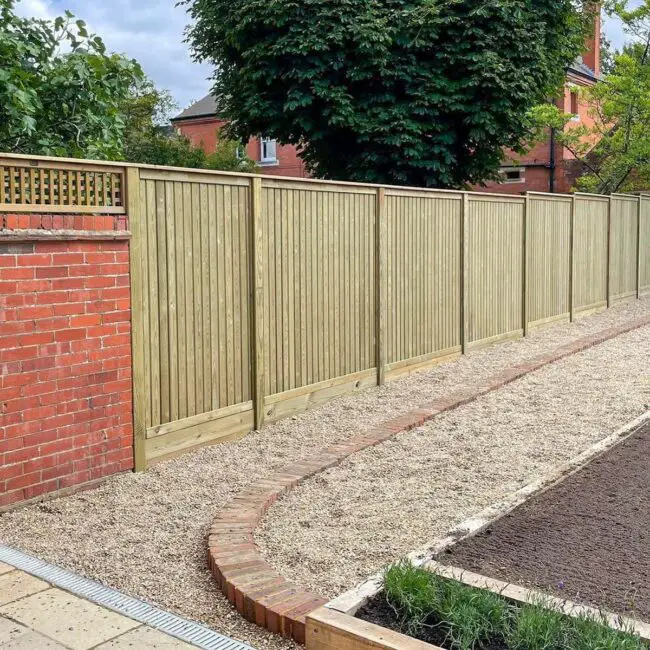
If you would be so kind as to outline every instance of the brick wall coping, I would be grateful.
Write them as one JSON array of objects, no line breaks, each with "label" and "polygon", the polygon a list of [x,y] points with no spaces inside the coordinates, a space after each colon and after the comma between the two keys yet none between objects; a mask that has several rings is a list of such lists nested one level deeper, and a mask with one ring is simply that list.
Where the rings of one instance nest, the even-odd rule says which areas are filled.
[{"label": "brick wall coping", "polygon": [[131,232],[127,230],[116,231],[102,230],[96,231],[74,230],[55,230],[57,231],[34,229],[21,229],[17,230],[0,230],[0,241],[56,241],[93,240],[97,241],[106,240],[127,240],[131,238]]},{"label": "brick wall coping", "polygon": [[243,617],[268,630],[301,643],[305,643],[305,619],[308,614],[327,603],[326,599],[285,579],[264,560],[254,540],[254,532],[267,511],[276,500],[307,479],[341,462],[354,453],[379,444],[399,434],[423,425],[440,414],[474,401],[552,363],[600,344],[625,333],[650,325],[650,315],[617,327],[609,328],[561,346],[552,351],[506,369],[469,389],[456,391],[419,408],[383,423],[357,436],[330,446],[255,482],[231,501],[215,518],[208,534],[208,564],[221,590]]}]

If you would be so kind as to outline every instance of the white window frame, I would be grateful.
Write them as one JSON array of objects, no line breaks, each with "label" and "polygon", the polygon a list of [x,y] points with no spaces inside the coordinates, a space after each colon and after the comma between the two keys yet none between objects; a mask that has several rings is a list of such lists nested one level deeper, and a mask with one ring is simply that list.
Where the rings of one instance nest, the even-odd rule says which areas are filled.
[{"label": "white window frame", "polygon": [[[260,164],[265,165],[279,165],[277,157],[277,141],[274,139],[266,137],[260,137]],[[270,154],[267,150],[271,144],[272,148]]]},{"label": "white window frame", "polygon": [[[502,184],[524,184],[526,181],[526,167],[501,167],[500,172],[503,177]],[[519,178],[515,179],[509,179],[506,175],[510,172],[519,172]]]}]

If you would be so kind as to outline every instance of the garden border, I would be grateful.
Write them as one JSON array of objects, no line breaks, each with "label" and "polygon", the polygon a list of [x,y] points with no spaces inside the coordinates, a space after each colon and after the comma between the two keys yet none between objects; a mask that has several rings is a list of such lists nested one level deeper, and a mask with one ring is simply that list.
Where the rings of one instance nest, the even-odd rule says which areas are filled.
[{"label": "garden border", "polygon": [[[536,602],[543,597],[548,598],[566,614],[575,616],[585,613],[605,616],[612,629],[632,629],[644,640],[650,641],[650,624],[570,601],[547,596],[538,591],[507,583],[459,568],[440,564],[433,558],[451,546],[476,535],[508,514],[528,500],[553,488],[570,476],[635,434],[650,421],[650,411],[646,411],[643,415],[628,423],[611,435],[593,445],[546,476],[530,483],[503,500],[492,505],[458,525],[446,535],[424,549],[413,552],[406,556],[414,565],[458,581],[469,586],[483,588],[520,602]],[[381,572],[308,615],[306,633],[308,650],[353,650],[360,645],[367,650],[442,650],[430,644],[411,646],[416,641],[407,636],[354,617],[357,611],[382,590]]]},{"label": "garden border", "polygon": [[[429,404],[388,421],[346,441],[335,444],[254,483],[239,495],[217,515],[209,531],[208,540],[208,562],[222,592],[244,617],[271,632],[305,643],[307,616],[326,605],[327,600],[286,580],[264,560],[254,540],[254,532],[267,511],[276,500],[304,481],[329,468],[337,465],[354,453],[379,444],[399,434],[423,425],[438,415],[474,401],[550,364],[650,324],[650,317],[646,316],[617,327],[608,328],[558,347],[552,351],[506,369],[482,382],[472,389],[458,390]],[[487,522],[482,525],[474,518],[467,523],[468,535],[477,533]],[[525,488],[516,493],[525,499],[547,484],[543,480],[542,485],[527,493]],[[449,540],[456,541],[460,535],[457,531]],[[583,454],[581,464],[592,456]],[[338,599],[329,606],[337,609]]]}]

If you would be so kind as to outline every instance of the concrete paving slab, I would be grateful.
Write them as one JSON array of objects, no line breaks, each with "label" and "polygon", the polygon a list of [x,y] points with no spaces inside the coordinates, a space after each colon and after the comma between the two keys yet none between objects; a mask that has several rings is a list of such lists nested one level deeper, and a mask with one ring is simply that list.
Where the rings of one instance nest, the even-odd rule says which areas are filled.
[{"label": "concrete paving slab", "polygon": [[148,626],[141,626],[99,646],[96,650],[131,650],[135,649],[152,650],[190,650],[195,647],[165,634]]},{"label": "concrete paving slab", "polygon": [[50,588],[49,584],[24,572],[15,570],[0,575],[0,605],[4,605]]},{"label": "concrete paving slab", "polygon": [[16,622],[0,616],[0,647],[3,650],[66,650],[65,647]]},{"label": "concrete paving slab", "polygon": [[11,565],[0,562],[0,575],[15,570],[15,568]]},{"label": "concrete paving slab", "polygon": [[140,625],[138,622],[105,609],[87,601],[57,589],[50,589],[0,607],[1,613],[74,650],[86,650],[118,636]]}]

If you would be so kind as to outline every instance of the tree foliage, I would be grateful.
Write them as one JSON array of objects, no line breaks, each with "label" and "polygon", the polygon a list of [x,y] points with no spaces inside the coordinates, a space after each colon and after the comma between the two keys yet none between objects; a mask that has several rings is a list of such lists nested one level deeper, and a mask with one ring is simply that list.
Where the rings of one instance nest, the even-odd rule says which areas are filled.
[{"label": "tree foliage", "polygon": [[622,51],[614,54],[609,73],[601,83],[581,91],[583,101],[589,105],[593,126],[584,124],[577,127],[570,123],[572,117],[551,106],[536,108],[534,116],[541,126],[555,128],[560,142],[577,157],[585,173],[576,183],[579,190],[603,193],[648,189],[650,185],[650,78],[650,0],[643,0],[640,6],[630,10],[627,2],[609,2],[606,6],[607,11],[618,16],[631,40]]},{"label": "tree foliage", "polygon": [[226,137],[219,137],[216,151],[208,154],[202,149],[194,146],[187,138],[178,133],[169,125],[171,116],[177,107],[168,91],[157,89],[150,80],[146,79],[135,87],[122,104],[121,109],[125,127],[122,159],[129,162],[179,167],[211,169],[226,171],[254,172],[258,167],[245,155],[244,148],[239,142],[231,140]]},{"label": "tree foliage", "polygon": [[253,171],[256,165],[246,157],[238,155],[239,144],[225,138],[214,153],[208,155],[169,127],[169,119],[175,106],[169,92],[158,89],[147,79],[138,63],[121,55],[108,53],[100,37],[89,33],[84,22],[76,19],[70,12],[52,21],[18,17],[14,10],[15,0],[0,0],[0,150],[17,153],[115,160],[153,164],[241,171]]},{"label": "tree foliage", "polygon": [[473,0],[182,0],[194,21],[187,36],[197,58],[215,64],[215,93],[234,137],[245,139],[260,133],[303,148],[301,154],[311,172],[325,178],[445,187],[458,187],[496,177],[505,146],[520,152],[531,134],[528,111],[562,86],[567,65],[578,55],[583,44],[588,11],[568,0],[493,0],[484,3]]},{"label": "tree foliage", "polygon": [[84,22],[77,19],[69,12],[53,21],[17,17],[14,10],[14,0],[0,0],[0,150],[25,153],[96,158],[114,158],[121,153],[122,136],[125,127],[120,108],[130,89],[142,79],[142,70],[136,62],[116,54],[107,54],[102,39],[89,33]]}]

